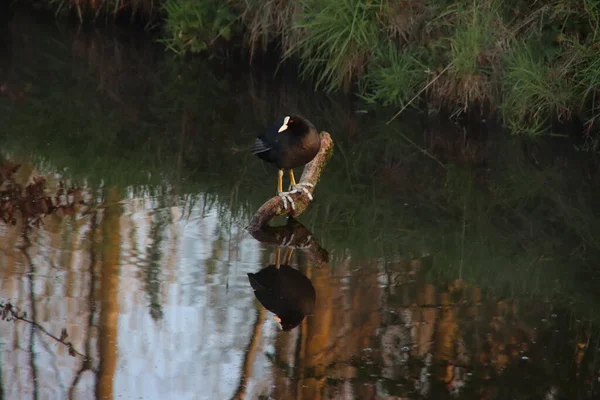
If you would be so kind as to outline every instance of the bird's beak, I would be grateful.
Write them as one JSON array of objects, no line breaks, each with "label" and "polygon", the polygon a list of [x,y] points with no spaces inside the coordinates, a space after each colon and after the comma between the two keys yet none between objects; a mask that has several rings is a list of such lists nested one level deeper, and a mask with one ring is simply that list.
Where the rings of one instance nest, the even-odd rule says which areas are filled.
[{"label": "bird's beak", "polygon": [[280,133],[288,129],[288,124],[290,121],[290,117],[288,116],[286,116],[283,121],[283,123],[281,127],[279,128],[278,133]]}]

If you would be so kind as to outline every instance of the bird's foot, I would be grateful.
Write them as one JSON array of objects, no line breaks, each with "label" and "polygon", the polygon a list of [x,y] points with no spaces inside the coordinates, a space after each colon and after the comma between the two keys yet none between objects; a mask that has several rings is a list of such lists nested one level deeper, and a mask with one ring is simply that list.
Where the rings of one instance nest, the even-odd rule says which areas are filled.
[{"label": "bird's foot", "polygon": [[291,191],[288,192],[279,192],[277,195],[281,198],[283,202],[283,206],[284,210],[287,210],[287,206],[288,202],[290,203],[292,210],[295,210],[295,204],[291,195],[292,194],[297,192]]},{"label": "bird's foot", "polygon": [[309,187],[313,188],[315,186],[310,183],[298,183],[291,186],[291,190],[287,192],[278,192],[278,196],[282,198],[283,204],[284,209],[287,209],[287,204],[289,203],[292,209],[295,210],[295,204],[291,195],[297,193],[305,193],[311,202],[313,200],[313,196],[307,188]]},{"label": "bird's foot", "polygon": [[305,193],[311,202],[313,200],[313,196],[312,195],[308,189],[308,187],[313,188],[314,188],[314,185],[310,183],[305,183],[301,182],[294,185],[292,187],[292,191],[291,189],[290,193],[294,193],[301,192]]}]

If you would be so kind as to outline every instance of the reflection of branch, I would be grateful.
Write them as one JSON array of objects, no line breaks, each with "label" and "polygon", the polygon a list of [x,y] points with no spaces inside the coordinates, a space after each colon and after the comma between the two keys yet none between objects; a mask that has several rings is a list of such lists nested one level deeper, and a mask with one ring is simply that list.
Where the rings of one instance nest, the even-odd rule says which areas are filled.
[{"label": "reflection of branch", "polygon": [[65,328],[62,329],[61,337],[55,336],[38,323],[27,318],[27,313],[25,312],[20,313],[11,303],[8,302],[4,304],[0,303],[0,311],[3,320],[9,321],[18,320],[31,324],[31,325],[56,341],[68,347],[70,356],[74,356],[78,355],[84,358],[84,355],[75,349],[72,343],[66,341],[68,335]]},{"label": "reflection of branch", "polygon": [[[29,254],[27,251],[31,244],[27,233],[29,229],[27,226],[23,229],[23,237],[25,241],[25,246],[21,249],[28,262],[29,266],[28,278],[31,307],[32,317],[34,321],[36,317],[36,309],[35,298],[34,281],[35,271],[33,263]],[[34,342],[35,342],[34,336],[36,324],[32,324],[31,328],[29,344],[29,358],[32,378],[33,394],[34,399],[38,399],[38,385],[37,370],[35,362]],[[14,308],[11,304],[9,311],[13,314],[17,314],[14,310]]]},{"label": "reflection of branch", "polygon": [[[285,210],[283,206],[283,201],[281,197],[276,196],[266,201],[256,212],[250,224],[247,228],[250,232],[255,231],[266,225],[270,220],[276,216],[286,214],[291,217],[296,217],[303,213],[310,203],[308,196],[301,191],[290,195],[294,201],[295,207],[293,210],[289,205]],[[333,153],[333,142],[328,132],[321,132],[321,147],[319,152],[313,160],[305,166],[304,170],[299,183],[311,183],[313,187],[307,187],[311,195],[327,162]]]},{"label": "reflection of branch", "polygon": [[290,218],[286,225],[274,227],[272,226],[265,226],[259,229],[250,232],[253,237],[260,242],[279,247],[296,248],[304,250],[308,253],[310,261],[316,266],[320,268],[326,266],[329,260],[329,255],[327,251],[321,247],[310,231],[297,220]]},{"label": "reflection of branch", "polygon": [[258,343],[261,336],[261,327],[265,317],[265,311],[262,307],[257,314],[257,318],[255,322],[251,338],[245,353],[239,384],[234,395],[230,398],[233,400],[244,399],[247,384],[251,374],[251,367],[254,361],[255,355],[258,348]]},{"label": "reflection of branch", "polygon": [[32,298],[32,320],[27,319],[27,315],[26,312],[20,313],[18,311],[11,303],[0,304],[1,312],[3,320],[19,320],[30,324],[48,336],[68,347],[70,356],[78,355],[83,357],[83,354],[77,351],[73,346],[71,342],[67,342],[66,340],[68,336],[66,329],[63,327],[60,338],[50,333],[42,326],[35,321],[36,307],[35,309],[34,299],[33,278],[35,274],[33,269],[34,265],[32,260],[27,250],[31,244],[28,234],[30,227],[26,226],[23,231],[23,236],[25,244],[21,250],[27,260],[30,267],[29,275],[30,285],[30,291]]}]

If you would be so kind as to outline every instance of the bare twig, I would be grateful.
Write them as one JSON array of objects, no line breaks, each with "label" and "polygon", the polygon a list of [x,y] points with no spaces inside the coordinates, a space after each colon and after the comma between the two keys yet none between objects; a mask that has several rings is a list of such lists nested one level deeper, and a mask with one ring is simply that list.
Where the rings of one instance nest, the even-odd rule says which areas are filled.
[{"label": "bare twig", "polygon": [[417,98],[430,86],[435,82],[451,67],[453,63],[450,63],[433,79],[428,83],[396,113],[385,125],[389,124],[395,119]]}]

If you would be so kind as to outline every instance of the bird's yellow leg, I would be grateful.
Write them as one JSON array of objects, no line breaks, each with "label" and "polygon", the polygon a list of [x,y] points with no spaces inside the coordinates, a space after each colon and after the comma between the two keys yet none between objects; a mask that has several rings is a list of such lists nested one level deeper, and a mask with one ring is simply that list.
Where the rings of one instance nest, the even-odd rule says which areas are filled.
[{"label": "bird's yellow leg", "polygon": [[280,267],[280,249],[281,248],[277,247],[275,255],[275,264],[277,269],[281,268]]},{"label": "bird's yellow leg", "polygon": [[291,260],[292,255],[294,250],[293,248],[288,248],[286,251],[286,253],[284,261],[286,265],[289,265]]},{"label": "bird's yellow leg", "polygon": [[291,196],[290,195],[295,192],[283,192],[282,185],[282,178],[284,173],[284,169],[279,169],[278,182],[278,196],[282,199],[283,203],[283,209],[285,210],[287,209],[287,205],[289,202],[293,210],[295,210],[295,205],[293,200]]},{"label": "bird's yellow leg", "polygon": [[290,185],[290,189],[297,185],[296,184],[294,173],[292,169],[289,170]]},{"label": "bird's yellow leg", "polygon": [[282,193],[283,192],[282,185],[283,170],[281,169],[279,169],[278,174],[278,184],[277,189],[278,193]]}]

